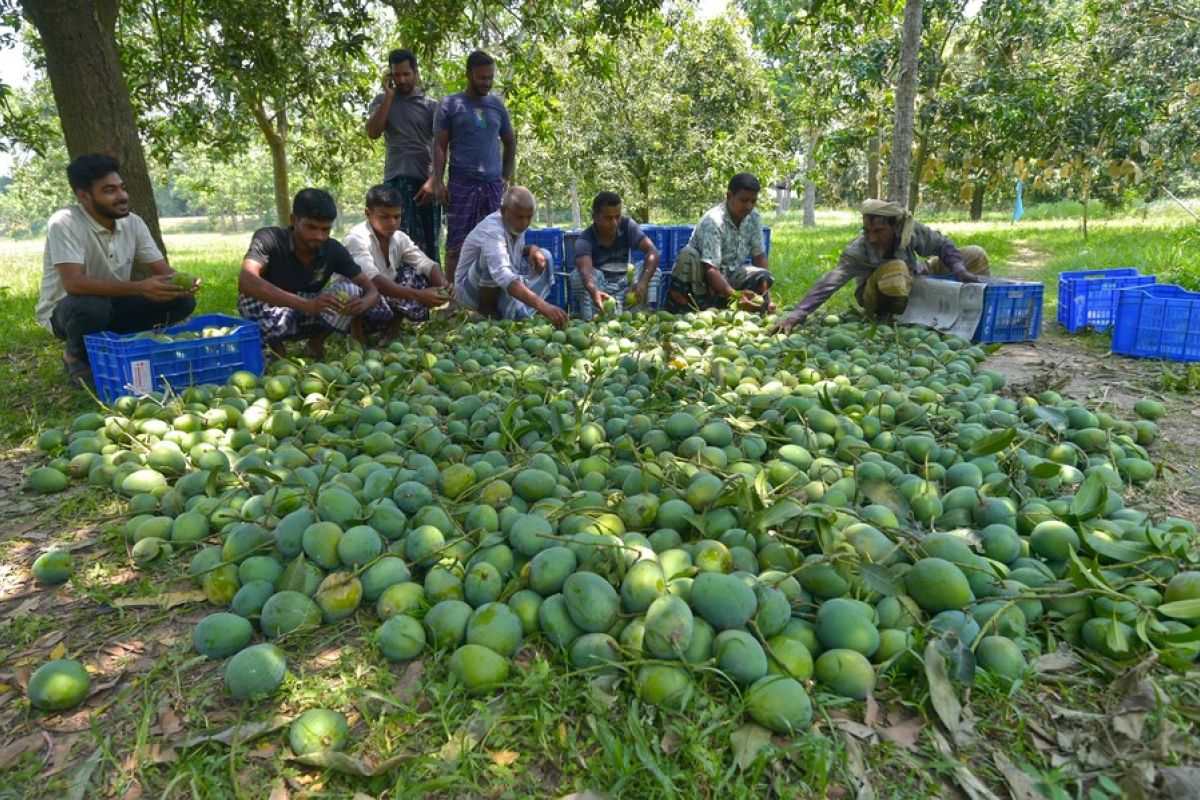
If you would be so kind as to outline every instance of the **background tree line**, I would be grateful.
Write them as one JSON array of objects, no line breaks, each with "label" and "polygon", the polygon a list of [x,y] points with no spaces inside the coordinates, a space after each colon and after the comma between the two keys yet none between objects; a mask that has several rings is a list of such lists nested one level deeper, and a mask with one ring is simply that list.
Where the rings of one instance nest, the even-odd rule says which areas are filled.
[{"label": "background tree line", "polygon": [[[811,223],[812,209],[900,191],[913,206],[961,208],[977,219],[988,205],[1010,204],[1016,179],[1025,180],[1026,201],[1076,199],[1085,220],[1090,204],[1200,191],[1200,0],[892,0],[868,5],[844,0],[741,0],[724,16],[701,20],[690,3],[653,0],[528,0],[516,6],[490,0],[340,0],[336,2],[210,0],[0,0],[4,38],[27,51],[39,77],[27,91],[0,84],[0,145],[16,155],[11,180],[0,189],[0,231],[35,234],[51,210],[71,200],[61,173],[70,153],[113,148],[122,159],[138,211],[156,223],[158,214],[206,214],[222,227],[285,218],[292,192],[306,184],[327,186],[352,215],[366,187],[381,178],[383,144],[366,139],[362,125],[388,50],[402,44],[417,50],[426,91],[435,97],[461,89],[463,58],[478,45],[500,60],[500,83],[519,133],[518,179],[538,193],[541,221],[570,224],[577,209],[598,189],[616,189],[640,220],[689,219],[719,198],[730,173],[749,169],[798,199]],[[906,16],[915,68],[907,70],[903,45]]]}]

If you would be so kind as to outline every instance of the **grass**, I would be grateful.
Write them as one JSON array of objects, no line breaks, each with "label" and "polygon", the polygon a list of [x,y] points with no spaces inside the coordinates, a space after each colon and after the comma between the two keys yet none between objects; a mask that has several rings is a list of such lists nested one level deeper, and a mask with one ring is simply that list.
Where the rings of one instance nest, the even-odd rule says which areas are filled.
[{"label": "grass", "polygon": [[[696,705],[683,716],[641,706],[627,686],[597,685],[544,646],[527,646],[505,692],[487,700],[471,699],[450,685],[445,658],[428,657],[414,666],[388,664],[364,639],[369,626],[353,619],[287,645],[294,671],[277,701],[235,706],[220,693],[218,665],[195,658],[190,629],[209,608],[200,602],[165,610],[121,603],[192,588],[184,555],[150,575],[133,570],[123,540],[111,530],[123,515],[123,505],[103,490],[77,489],[44,502],[20,500],[11,487],[0,512],[35,526],[0,538],[0,578],[54,540],[70,543],[82,564],[67,591],[0,626],[0,683],[12,684],[11,670],[28,670],[43,661],[55,635],[75,653],[94,657],[120,645],[129,655],[119,683],[93,699],[89,718],[79,720],[74,731],[53,731],[10,764],[0,782],[0,797],[66,797],[81,765],[92,764],[87,796],[264,797],[280,785],[295,796],[473,797],[552,797],[589,790],[613,797],[844,797],[858,795],[865,782],[878,797],[949,797],[964,765],[991,787],[1004,785],[994,754],[1001,750],[1048,798],[1117,797],[1108,787],[1151,757],[1161,766],[1191,758],[1195,741],[1177,736],[1193,727],[1200,701],[1195,680],[1167,685],[1171,700],[1145,712],[1143,737],[1111,748],[1111,719],[1122,696],[1109,690],[1110,675],[1091,665],[1059,678],[1005,687],[986,681],[970,690],[975,736],[952,757],[936,751],[926,735],[914,744],[860,740],[864,706],[819,696],[815,728],[796,739],[779,738],[741,769],[731,755],[744,716],[740,701],[717,674],[706,675]],[[1034,269],[1052,303],[1058,270],[1133,265],[1167,276],[1200,277],[1193,228],[1179,219],[1123,218],[1097,221],[1086,244],[1073,222],[934,221],[958,243],[985,246],[999,274],[1018,274],[1008,264],[1036,252]],[[8,333],[0,373],[8,401],[0,409],[0,445],[6,452],[7,487],[19,486],[29,440],[42,426],[63,425],[93,404],[65,387],[56,342],[31,319],[41,271],[38,242],[1,243],[0,322]],[[313,705],[351,710],[353,757],[378,760],[401,753],[403,759],[384,774],[366,778],[288,761],[284,727],[232,745],[210,743],[184,748],[181,741],[197,732],[295,714]],[[858,227],[852,213],[822,213],[817,229],[805,229],[790,217],[774,222],[773,260],[780,302],[790,305],[834,262]],[[236,272],[249,234],[168,234],[172,262],[205,281],[197,313],[231,312]],[[884,719],[879,730],[914,715],[926,731],[932,723],[922,677],[890,675],[877,692]],[[9,731],[38,730],[16,697],[0,701],[0,719]],[[1088,770],[1058,763],[1064,737],[1086,751]],[[1165,737],[1167,754],[1146,755],[1156,737]],[[853,293],[846,287],[829,305],[845,308]],[[10,612],[20,598],[0,598],[0,613]],[[1085,716],[1065,719],[1054,710],[1062,706]],[[59,748],[65,768],[53,771]]]}]

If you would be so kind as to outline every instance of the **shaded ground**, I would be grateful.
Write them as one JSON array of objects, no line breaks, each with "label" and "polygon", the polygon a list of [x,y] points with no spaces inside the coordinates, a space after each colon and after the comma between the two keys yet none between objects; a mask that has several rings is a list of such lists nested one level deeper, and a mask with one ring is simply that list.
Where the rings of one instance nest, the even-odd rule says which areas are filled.
[{"label": "shaded ground", "polygon": [[[1140,399],[1148,397],[1164,402],[1169,413],[1159,421],[1160,439],[1151,451],[1163,464],[1163,479],[1150,492],[1136,499],[1149,508],[1200,522],[1200,411],[1193,396],[1164,391],[1164,373],[1168,368],[1163,362],[1112,355],[1109,336],[1096,333],[1069,334],[1054,320],[1055,307],[1046,306],[1040,338],[1034,342],[1004,345],[988,359],[988,365],[1007,377],[1006,391],[1017,397],[1034,396],[1048,389],[1121,417],[1134,418],[1133,405]],[[1005,266],[1005,276],[1037,279],[1049,254],[1019,240],[1014,242],[1015,252]]]}]

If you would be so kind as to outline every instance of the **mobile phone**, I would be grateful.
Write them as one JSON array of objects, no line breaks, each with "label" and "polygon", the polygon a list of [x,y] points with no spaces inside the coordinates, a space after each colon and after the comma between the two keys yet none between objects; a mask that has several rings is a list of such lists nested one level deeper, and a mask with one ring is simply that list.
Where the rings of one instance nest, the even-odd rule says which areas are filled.
[{"label": "mobile phone", "polygon": [[387,82],[387,87],[391,89],[397,88],[397,84],[394,78],[388,77]]}]

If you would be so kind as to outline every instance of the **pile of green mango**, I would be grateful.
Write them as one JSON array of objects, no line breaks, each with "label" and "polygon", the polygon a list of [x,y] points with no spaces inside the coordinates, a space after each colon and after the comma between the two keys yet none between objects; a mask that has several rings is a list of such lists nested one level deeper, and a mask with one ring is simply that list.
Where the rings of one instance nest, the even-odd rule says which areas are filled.
[{"label": "pile of green mango", "polygon": [[[270,696],[286,678],[289,640],[319,626],[363,625],[381,654],[396,661],[444,653],[453,676],[471,693],[495,692],[512,676],[514,655],[534,641],[573,670],[616,675],[646,702],[683,711],[699,691],[738,692],[750,717],[774,731],[793,732],[810,724],[813,693],[862,699],[888,674],[915,671],[932,645],[958,681],[1027,680],[1048,629],[1097,658],[1124,662],[1156,649],[1162,663],[1188,669],[1200,651],[1200,581],[1194,524],[1125,506],[1129,487],[1155,480],[1158,469],[1148,452],[1164,408],[1150,399],[1137,404],[1138,420],[1123,420],[1046,392],[1037,397],[1010,396],[976,344],[926,331],[830,317],[785,336],[768,333],[769,319],[725,309],[692,315],[620,315],[559,330],[538,322],[436,322],[389,345],[327,363],[275,362],[262,378],[239,372],[222,386],[194,386],[173,397],[124,398],[38,440],[49,461],[29,478],[36,492],[60,492],[77,480],[127,497],[129,517],[120,527],[133,561],[149,570],[182,560],[216,609],[194,629],[197,652],[225,662],[223,677],[233,698]],[[314,716],[319,735],[297,734],[302,749],[345,738],[335,717]],[[52,580],[62,579],[63,560],[46,564]]]}]

